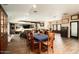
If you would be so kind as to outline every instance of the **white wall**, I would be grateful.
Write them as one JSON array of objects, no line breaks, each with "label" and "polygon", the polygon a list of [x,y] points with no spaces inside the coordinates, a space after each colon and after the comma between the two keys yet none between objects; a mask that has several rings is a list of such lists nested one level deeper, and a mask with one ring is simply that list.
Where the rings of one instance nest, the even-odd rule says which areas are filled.
[{"label": "white wall", "polygon": [[7,31],[9,36],[10,32],[10,26],[9,21],[7,27],[8,27],[7,30],[9,31]]},{"label": "white wall", "polygon": [[8,42],[12,41],[11,40],[10,28],[10,23],[8,22],[7,28],[8,32],[7,30],[8,34]]}]

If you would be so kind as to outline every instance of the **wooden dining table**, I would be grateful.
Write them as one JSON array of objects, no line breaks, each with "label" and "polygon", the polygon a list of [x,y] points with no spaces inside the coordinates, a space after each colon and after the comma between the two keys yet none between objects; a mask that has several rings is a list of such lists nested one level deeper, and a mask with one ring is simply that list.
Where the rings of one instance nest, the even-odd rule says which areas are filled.
[{"label": "wooden dining table", "polygon": [[41,44],[42,42],[47,40],[48,39],[48,35],[35,33],[34,35],[35,41],[36,39],[39,43],[39,53],[41,53]]}]

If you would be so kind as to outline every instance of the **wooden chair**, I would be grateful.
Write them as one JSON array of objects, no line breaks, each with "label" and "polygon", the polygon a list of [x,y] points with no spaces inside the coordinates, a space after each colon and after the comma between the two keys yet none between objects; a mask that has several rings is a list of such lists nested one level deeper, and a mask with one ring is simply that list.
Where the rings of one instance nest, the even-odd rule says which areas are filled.
[{"label": "wooden chair", "polygon": [[[46,46],[47,46],[47,53],[52,53],[53,51],[53,47],[54,35],[55,37],[54,33],[50,32],[48,34],[48,41],[42,43]],[[52,50],[52,51],[51,52],[51,50]]]},{"label": "wooden chair", "polygon": [[48,35],[48,30],[46,30],[45,29],[44,34]]},{"label": "wooden chair", "polygon": [[29,44],[30,46],[30,38],[31,40],[30,36],[30,32],[29,32],[25,34],[27,35],[26,36],[27,40],[26,38],[27,46],[30,47]]},{"label": "wooden chair", "polygon": [[38,43],[34,38],[32,31],[30,34],[30,39],[31,37],[30,42],[30,43],[32,51],[33,51],[39,48],[39,44]]}]

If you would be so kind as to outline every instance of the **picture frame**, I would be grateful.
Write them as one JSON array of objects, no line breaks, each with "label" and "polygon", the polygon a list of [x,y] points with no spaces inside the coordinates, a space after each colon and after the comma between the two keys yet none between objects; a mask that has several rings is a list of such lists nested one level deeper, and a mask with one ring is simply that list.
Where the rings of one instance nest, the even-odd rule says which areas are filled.
[{"label": "picture frame", "polygon": [[71,20],[75,20],[79,19],[79,14],[75,14],[77,15],[72,15],[71,18]]}]

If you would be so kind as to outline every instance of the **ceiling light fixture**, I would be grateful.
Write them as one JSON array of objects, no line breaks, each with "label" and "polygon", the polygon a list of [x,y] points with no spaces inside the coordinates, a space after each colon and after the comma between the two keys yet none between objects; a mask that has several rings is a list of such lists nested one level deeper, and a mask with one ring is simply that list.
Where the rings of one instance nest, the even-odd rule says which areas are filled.
[{"label": "ceiling light fixture", "polygon": [[36,8],[38,6],[35,4],[34,3],[33,8]]}]

